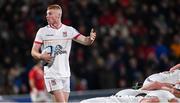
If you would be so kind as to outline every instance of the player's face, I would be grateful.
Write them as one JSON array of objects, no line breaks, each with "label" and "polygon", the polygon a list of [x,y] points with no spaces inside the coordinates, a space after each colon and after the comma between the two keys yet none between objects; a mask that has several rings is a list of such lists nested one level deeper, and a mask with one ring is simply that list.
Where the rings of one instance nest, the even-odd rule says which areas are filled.
[{"label": "player's face", "polygon": [[49,25],[54,24],[59,20],[60,20],[60,14],[59,10],[52,9],[48,9],[50,10],[47,10],[47,13],[46,18]]}]

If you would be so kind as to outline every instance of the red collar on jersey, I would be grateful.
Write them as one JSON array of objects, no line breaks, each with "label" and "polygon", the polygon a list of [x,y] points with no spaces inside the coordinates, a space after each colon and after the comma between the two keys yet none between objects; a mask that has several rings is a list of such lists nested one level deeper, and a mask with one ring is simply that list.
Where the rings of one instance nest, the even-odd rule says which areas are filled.
[{"label": "red collar on jersey", "polygon": [[50,25],[48,26],[54,29],[60,29],[62,26],[62,22],[61,24],[57,26],[57,27],[53,25]]}]

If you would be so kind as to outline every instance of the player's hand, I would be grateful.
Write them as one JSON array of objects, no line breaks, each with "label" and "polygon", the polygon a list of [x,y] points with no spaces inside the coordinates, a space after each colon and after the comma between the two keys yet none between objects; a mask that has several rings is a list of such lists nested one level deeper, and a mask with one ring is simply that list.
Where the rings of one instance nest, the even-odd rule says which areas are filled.
[{"label": "player's hand", "polygon": [[52,57],[49,53],[45,52],[46,53],[41,54],[40,58],[44,61],[49,64],[50,63],[52,63]]},{"label": "player's hand", "polygon": [[174,71],[179,68],[180,68],[180,63],[170,68],[170,71]]},{"label": "player's hand", "polygon": [[171,70],[169,71],[175,71],[177,69],[173,67],[169,69]]},{"label": "player's hand", "polygon": [[94,41],[96,37],[96,33],[92,27],[90,34],[90,37],[91,41]]}]

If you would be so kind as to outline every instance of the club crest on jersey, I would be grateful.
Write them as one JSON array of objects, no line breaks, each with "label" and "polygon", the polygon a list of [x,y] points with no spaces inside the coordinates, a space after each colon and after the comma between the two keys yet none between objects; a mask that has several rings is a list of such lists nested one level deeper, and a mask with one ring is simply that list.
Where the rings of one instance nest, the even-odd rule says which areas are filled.
[{"label": "club crest on jersey", "polygon": [[56,80],[51,80],[51,84],[54,85],[56,85]]},{"label": "club crest on jersey", "polygon": [[67,37],[67,31],[66,31],[64,32],[63,33],[63,37]]}]

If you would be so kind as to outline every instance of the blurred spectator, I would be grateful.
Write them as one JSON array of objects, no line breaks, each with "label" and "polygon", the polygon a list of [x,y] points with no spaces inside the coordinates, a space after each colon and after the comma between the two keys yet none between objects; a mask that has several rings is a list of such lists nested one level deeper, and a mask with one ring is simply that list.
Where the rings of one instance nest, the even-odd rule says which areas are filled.
[{"label": "blurred spectator", "polygon": [[179,58],[180,56],[180,35],[179,34],[177,34],[175,35],[174,36],[172,39],[173,39],[171,46],[170,44],[170,49],[172,50],[172,54],[175,55],[173,56]]},{"label": "blurred spectator", "polygon": [[48,97],[48,92],[46,90],[44,80],[44,76],[42,65],[39,61],[30,71],[29,74],[29,83],[31,91],[30,94],[32,102],[47,102],[49,98]]}]

